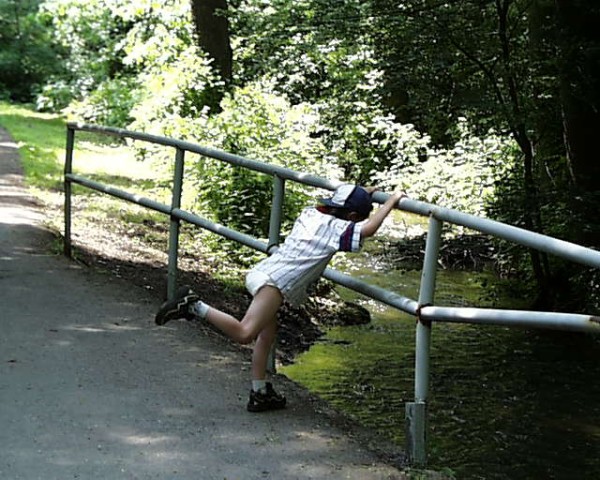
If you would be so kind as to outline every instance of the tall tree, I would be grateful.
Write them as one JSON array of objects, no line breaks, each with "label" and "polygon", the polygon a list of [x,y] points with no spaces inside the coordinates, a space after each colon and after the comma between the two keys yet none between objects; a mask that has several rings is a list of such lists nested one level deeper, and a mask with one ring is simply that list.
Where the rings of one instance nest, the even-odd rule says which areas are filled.
[{"label": "tall tree", "polygon": [[213,59],[214,64],[222,79],[228,84],[232,78],[233,63],[232,50],[230,41],[229,22],[227,15],[227,11],[228,7],[227,0],[191,0],[192,10],[197,37],[201,48]]},{"label": "tall tree", "polygon": [[598,155],[597,135],[600,129],[600,6],[592,2],[578,0],[556,0],[559,31],[559,64],[560,102],[562,109],[565,149],[574,193],[571,204],[578,221],[576,230],[580,241],[595,247],[600,247],[600,223],[596,219],[600,198],[600,159]]}]

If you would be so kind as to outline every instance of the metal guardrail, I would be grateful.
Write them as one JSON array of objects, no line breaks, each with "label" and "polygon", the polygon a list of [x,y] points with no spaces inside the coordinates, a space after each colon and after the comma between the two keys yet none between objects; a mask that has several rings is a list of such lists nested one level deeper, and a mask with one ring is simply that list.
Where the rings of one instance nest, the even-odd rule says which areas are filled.
[{"label": "metal guardrail", "polygon": [[[75,183],[170,216],[168,275],[168,293],[171,298],[176,290],[179,231],[180,221],[186,221],[267,254],[280,243],[281,217],[286,181],[292,181],[318,188],[333,190],[340,184],[326,179],[257,161],[183,141],[115,128],[73,123],[67,124],[67,139],[64,175],[65,204],[64,254],[71,257],[71,184]],[[595,268],[600,268],[600,252],[574,244],[512,226],[404,197],[397,208],[430,218],[418,301],[376,286],[371,285],[329,268],[324,273],[324,277],[371,298],[417,317],[416,335],[415,400],[406,404],[407,434],[407,453],[413,464],[426,464],[426,409],[429,390],[430,346],[432,322],[455,322],[556,329],[593,333],[600,333],[600,317],[581,314],[435,306],[434,299],[437,265],[443,222],[462,226]],[[181,200],[185,152],[191,152],[273,176],[274,183],[268,244],[254,238],[181,209]],[[72,173],[75,131],[84,131],[153,143],[175,148],[175,167],[171,205],[162,204],[151,199],[102,184]],[[376,203],[384,203],[389,195],[377,191],[372,198]]]}]

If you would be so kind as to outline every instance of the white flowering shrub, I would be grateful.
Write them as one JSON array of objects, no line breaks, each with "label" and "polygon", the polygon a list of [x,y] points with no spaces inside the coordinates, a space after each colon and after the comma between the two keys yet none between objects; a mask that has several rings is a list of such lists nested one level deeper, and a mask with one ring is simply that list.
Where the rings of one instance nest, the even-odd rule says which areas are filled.
[{"label": "white flowering shrub", "polygon": [[441,206],[484,217],[486,213],[486,205],[494,199],[496,183],[513,163],[512,158],[514,147],[510,140],[491,133],[483,139],[470,133],[466,121],[459,123],[460,138],[451,149],[436,148],[430,145],[429,138],[420,134],[409,126],[398,129],[397,154],[390,168],[374,175],[381,189],[386,191],[403,190],[413,198]]}]

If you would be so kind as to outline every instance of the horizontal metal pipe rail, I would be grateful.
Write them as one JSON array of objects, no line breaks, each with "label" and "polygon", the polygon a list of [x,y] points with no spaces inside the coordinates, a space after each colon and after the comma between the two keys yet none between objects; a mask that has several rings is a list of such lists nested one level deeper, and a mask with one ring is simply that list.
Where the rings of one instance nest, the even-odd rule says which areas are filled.
[{"label": "horizontal metal pipe rail", "polygon": [[314,187],[333,190],[341,183],[332,181],[313,175],[299,172],[283,167],[269,164],[226,152],[201,146],[193,143],[159,136],[110,127],[76,123],[67,123],[68,129],[104,134],[121,138],[129,138],[176,148],[193,153],[212,158],[269,175],[275,175],[286,180],[291,180]]},{"label": "horizontal metal pipe rail", "polygon": [[65,174],[65,179],[69,181],[103,193],[140,205],[152,210],[169,215],[171,214],[171,207],[168,205],[160,203],[137,194],[133,194],[123,190],[110,186],[73,174]]},{"label": "horizontal metal pipe rail", "polygon": [[590,315],[554,312],[527,311],[517,310],[491,309],[458,307],[427,306],[420,309],[420,316],[422,320],[475,324],[492,324],[513,327],[534,327],[558,330],[580,332],[591,332],[600,333],[600,317]]},{"label": "horizontal metal pipe rail", "polygon": [[[71,184],[75,183],[170,216],[171,226],[169,243],[168,288],[170,297],[175,290],[179,223],[185,221],[267,254],[272,253],[279,242],[283,201],[286,180],[332,191],[341,183],[306,174],[184,141],[116,128],[74,123],[68,123],[67,128],[67,140],[64,177],[65,199],[65,254],[71,256]],[[406,404],[407,432],[407,451],[413,463],[426,464],[426,409],[428,394],[431,322],[448,322],[474,324],[482,324],[555,329],[600,334],[600,317],[588,315],[567,313],[436,306],[434,302],[437,263],[443,222],[462,226],[594,268],[600,268],[600,252],[571,243],[491,220],[482,218],[408,198],[403,198],[397,207],[409,212],[429,217],[429,226],[418,301],[356,279],[330,268],[325,269],[324,277],[364,295],[417,317],[415,376],[415,401]],[[184,152],[191,152],[272,176],[274,180],[274,193],[271,213],[268,243],[211,221],[180,208],[184,156]],[[176,149],[174,186],[172,204],[168,205],[97,182],[72,173],[74,137],[76,130],[127,138],[167,146]],[[377,191],[373,196],[374,202],[384,203],[390,195]]]},{"label": "horizontal metal pipe rail", "polygon": [[[406,198],[401,201],[401,209],[406,211],[424,216],[432,216],[443,221],[475,230],[525,246],[556,255],[569,260],[600,269],[600,252],[568,242],[495,221],[411,199]],[[223,161],[249,169],[318,188],[333,190],[340,184],[314,175],[301,173],[284,167],[268,164],[229,153],[197,145],[189,142],[111,127],[105,127],[76,123],[68,123],[68,129],[99,133],[124,138],[129,138],[176,148]],[[373,196],[373,201],[383,204],[390,195],[377,191]],[[90,188],[98,189],[99,183],[92,187],[92,182],[88,180]],[[80,176],[77,181],[83,185],[84,181]]]},{"label": "horizontal metal pipe rail", "polygon": [[[129,193],[120,189],[99,183],[74,174],[66,174],[65,178],[70,181],[89,188],[145,207],[152,210],[169,215],[177,219],[185,221],[264,253],[269,253],[269,245],[251,236],[237,231],[220,224],[212,222],[195,214],[179,209],[171,210],[170,206],[160,203],[139,195]],[[353,290],[366,295],[376,300],[410,314],[415,315],[417,310],[417,302],[385,289],[369,284],[327,267],[323,276],[328,279]]]},{"label": "horizontal metal pipe rail", "polygon": [[401,205],[403,209],[425,216],[432,216],[442,221],[462,226],[528,247],[558,256],[568,260],[600,269],[600,252],[565,241],[492,220],[425,203],[409,200]]}]

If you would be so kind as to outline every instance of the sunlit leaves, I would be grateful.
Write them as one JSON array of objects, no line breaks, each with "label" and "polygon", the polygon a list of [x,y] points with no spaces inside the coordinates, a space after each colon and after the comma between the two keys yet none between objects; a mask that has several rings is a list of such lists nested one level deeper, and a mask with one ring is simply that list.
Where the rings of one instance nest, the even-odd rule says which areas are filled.
[{"label": "sunlit leaves", "polygon": [[429,139],[412,128],[404,128],[396,131],[398,146],[397,156],[389,170],[378,175],[381,186],[387,189],[399,189],[408,192],[410,196],[443,206],[478,215],[485,216],[487,206],[495,200],[495,184],[510,167],[511,149],[515,148],[510,140],[489,132],[486,137],[480,138],[469,131],[467,122],[462,118],[459,124],[460,138],[451,148],[434,147]]},{"label": "sunlit leaves", "polygon": [[[51,24],[55,40],[68,51],[65,61],[70,76],[49,82],[45,87],[39,105],[58,105],[70,103],[70,112],[77,117],[98,123],[110,123],[117,126],[125,126],[130,118],[130,110],[138,98],[144,98],[144,87],[147,83],[149,71],[162,76],[162,66],[177,62],[182,55],[196,55],[196,51],[189,51],[193,44],[189,2],[181,0],[166,2],[144,1],[132,3],[122,2],[118,0],[48,0],[44,3],[42,12]],[[117,116],[110,112],[101,113],[103,109],[115,109],[121,111]]]},{"label": "sunlit leaves", "polygon": [[[269,83],[256,83],[236,90],[224,99],[222,112],[206,120],[202,128],[196,132],[196,137],[202,144],[295,170],[333,178],[340,176],[332,165],[321,142],[310,135],[318,127],[319,117],[317,110],[306,104],[292,106],[283,96],[274,94]],[[267,236],[273,181],[270,176],[243,171],[225,164],[202,158],[197,161],[193,175],[198,186],[198,199],[202,208],[212,212],[221,221],[261,236]],[[307,200],[304,188],[288,181],[284,215],[288,222],[294,219]]]}]

